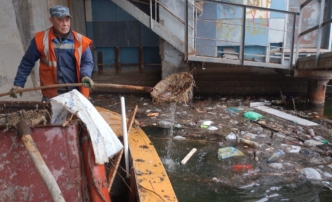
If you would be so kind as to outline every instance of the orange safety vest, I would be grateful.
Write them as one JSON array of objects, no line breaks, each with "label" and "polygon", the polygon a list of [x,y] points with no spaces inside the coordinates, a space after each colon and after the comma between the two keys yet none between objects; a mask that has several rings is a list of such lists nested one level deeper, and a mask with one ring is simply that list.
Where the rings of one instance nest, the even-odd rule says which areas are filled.
[{"label": "orange safety vest", "polygon": [[[40,62],[40,68],[39,73],[41,86],[52,85],[57,84],[57,62],[53,44],[52,40],[56,38],[54,32],[53,27],[43,31],[39,32],[35,34],[35,39],[38,51],[41,55]],[[92,41],[88,38],[72,30],[74,37],[74,53],[76,64],[76,72],[79,83],[81,79],[80,76],[80,64],[82,55],[85,51],[87,47],[92,45]],[[58,95],[58,88],[52,88],[50,89],[43,89],[42,92],[43,96],[50,98],[54,97]],[[79,87],[79,91],[87,98],[89,96],[90,90],[89,88]]]}]

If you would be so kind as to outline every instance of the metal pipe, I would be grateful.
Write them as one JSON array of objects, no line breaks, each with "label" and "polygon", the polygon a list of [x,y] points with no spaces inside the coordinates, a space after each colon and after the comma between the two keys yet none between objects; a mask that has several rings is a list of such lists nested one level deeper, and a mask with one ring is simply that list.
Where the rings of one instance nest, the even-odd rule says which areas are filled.
[{"label": "metal pipe", "polygon": [[194,7],[196,9],[202,12],[204,11],[202,10],[195,5],[190,2],[187,2]]},{"label": "metal pipe", "polygon": [[[296,49],[296,53],[295,57],[297,58],[295,58],[297,61],[299,54],[299,48],[301,36],[302,35],[298,34],[297,39]],[[303,11],[301,7],[300,12],[299,20],[298,29],[298,33],[301,32],[302,27],[302,23]]]},{"label": "metal pipe", "polygon": [[324,15],[325,1],[326,0],[322,0],[321,2],[320,0],[320,12],[318,33],[317,39],[316,54],[316,60],[315,62],[317,68],[319,65],[319,57],[321,45],[322,33],[322,24]]},{"label": "metal pipe", "polygon": [[[183,20],[171,11],[164,5],[158,1],[156,0],[156,2],[168,12],[179,21],[183,24],[185,24],[185,20]],[[193,30],[195,28],[189,25]]]},{"label": "metal pipe", "polygon": [[[126,66],[138,66],[141,64],[137,63],[129,63],[125,64],[121,64],[121,66],[125,67]],[[158,66],[162,64],[159,63],[145,63],[144,66],[155,66],[159,65]],[[114,64],[105,64],[104,64],[101,63],[96,65],[100,65],[112,67],[117,65],[113,63]]]},{"label": "metal pipe", "polygon": [[245,6],[241,9],[243,9],[242,14],[242,39],[240,49],[240,56],[241,64],[244,65],[244,55],[245,49],[244,51],[245,47],[245,33],[246,29],[245,31],[246,23],[246,9],[247,7]]},{"label": "metal pipe", "polygon": [[291,43],[291,48],[290,52],[291,50],[290,57],[290,65],[289,69],[292,69],[293,65],[294,48],[295,33],[296,19],[296,14],[293,14],[293,26],[292,30],[293,28]]},{"label": "metal pipe", "polygon": [[153,27],[152,16],[152,0],[150,0],[150,29],[154,28]]},{"label": "metal pipe", "polygon": [[185,41],[185,56],[184,60],[187,61],[188,59],[188,1],[190,0],[185,0],[185,25],[184,23],[185,29],[184,39]]},{"label": "metal pipe", "polygon": [[126,170],[126,177],[128,178],[130,177],[129,172],[129,161],[128,144],[128,138],[127,123],[125,107],[125,102],[124,97],[122,97],[120,98],[121,102],[121,106],[122,122],[123,137],[124,145],[125,162]]},{"label": "metal pipe", "polygon": [[244,7],[251,9],[261,10],[273,12],[277,12],[289,14],[298,14],[296,15],[300,14],[297,12],[281,10],[277,9],[267,8],[255,6],[239,4],[235,3],[227,2],[222,2],[214,0],[204,0],[204,2],[206,2],[219,3],[233,6]]},{"label": "metal pipe", "polygon": [[305,6],[311,2],[312,2],[312,0],[308,0],[306,1],[300,5],[300,9],[304,8]]},{"label": "metal pipe", "polygon": [[[304,31],[300,33],[300,36],[302,36],[315,30],[319,28],[319,25],[317,25]],[[327,25],[332,23],[332,18],[330,19],[329,19],[325,21],[321,24],[321,27],[325,27]]]}]

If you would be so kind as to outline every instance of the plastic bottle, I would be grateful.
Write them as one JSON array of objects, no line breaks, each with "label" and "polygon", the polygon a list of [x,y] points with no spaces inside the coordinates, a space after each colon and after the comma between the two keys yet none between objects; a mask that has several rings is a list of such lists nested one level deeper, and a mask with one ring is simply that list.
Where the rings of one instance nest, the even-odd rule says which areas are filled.
[{"label": "plastic bottle", "polygon": [[275,162],[281,159],[285,154],[283,151],[284,150],[279,150],[278,152],[274,153],[271,157],[267,159],[267,163],[270,163]]},{"label": "plastic bottle", "polygon": [[259,148],[262,146],[256,142],[241,138],[240,139],[239,137],[238,142],[251,146],[255,148]]}]

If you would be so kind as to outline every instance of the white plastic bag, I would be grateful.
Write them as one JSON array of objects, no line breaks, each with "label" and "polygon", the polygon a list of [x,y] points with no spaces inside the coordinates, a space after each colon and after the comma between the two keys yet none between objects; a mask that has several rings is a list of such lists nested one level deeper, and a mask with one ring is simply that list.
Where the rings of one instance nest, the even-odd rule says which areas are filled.
[{"label": "white plastic bag", "polygon": [[108,162],[110,157],[111,158],[123,148],[122,144],[116,135],[107,123],[102,117],[89,100],[84,97],[81,93],[76,90],[73,90],[69,92],[58,96],[51,99],[52,110],[53,111],[51,124],[63,124],[66,120],[69,114],[76,114],[86,126],[89,133],[92,144],[95,157],[95,164],[103,164]]}]

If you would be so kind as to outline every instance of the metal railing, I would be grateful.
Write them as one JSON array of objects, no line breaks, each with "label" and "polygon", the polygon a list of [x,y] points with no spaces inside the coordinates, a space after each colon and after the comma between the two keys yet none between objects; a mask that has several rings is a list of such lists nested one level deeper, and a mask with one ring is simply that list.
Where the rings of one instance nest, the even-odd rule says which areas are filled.
[{"label": "metal railing", "polygon": [[[238,53],[227,53],[231,54],[238,55],[239,60],[232,63],[235,64],[244,65],[263,66],[262,63],[256,65],[251,61],[247,61],[245,56],[249,56],[250,55],[260,57],[265,57],[265,67],[269,67],[284,68],[291,69],[293,64],[292,63],[294,55],[295,32],[295,28],[296,16],[300,14],[297,12],[255,6],[226,2],[217,1],[213,0],[205,0],[204,2],[217,4],[225,6],[230,6],[238,8],[242,11],[241,18],[238,20],[242,23],[235,24],[237,23],[222,22],[224,19],[200,19],[197,15],[193,18],[186,18],[186,25],[190,20],[194,20],[194,24],[196,29],[194,29],[194,49],[197,50],[197,41],[200,40],[212,41],[219,42],[225,42],[225,44],[230,44],[239,48]],[[291,16],[293,20],[291,23],[291,30],[287,30],[287,20],[285,20],[285,25],[284,29],[280,29],[265,27],[260,24],[251,25],[247,23],[247,9],[251,9],[257,11],[262,11],[280,13],[286,16]],[[241,36],[239,41],[235,41],[213,38],[202,37],[197,34],[198,30],[197,23],[203,23],[201,22],[210,23],[217,23],[231,26],[236,27],[240,30]],[[281,47],[277,46],[271,46],[270,43],[265,44],[253,43],[246,41],[246,29],[266,29],[283,32],[284,40]],[[244,48],[247,46],[251,46],[266,47],[266,51],[270,52],[271,48],[280,48],[280,55],[274,55],[265,54],[267,55],[246,53]],[[284,51],[287,47],[286,42],[286,38],[287,32],[292,32],[288,35],[292,37],[291,38],[289,44],[290,53],[289,54],[289,66],[284,65],[284,61],[285,57]],[[280,58],[280,64],[269,64],[269,58]],[[225,61],[223,62],[223,58],[211,58],[211,62],[214,62],[218,60],[222,63],[229,63],[231,61]],[[185,28],[186,29],[185,34],[186,38],[193,38],[187,35],[189,29],[187,25]],[[188,3],[186,3],[185,11],[188,11]],[[186,40],[185,46],[188,47],[188,40]],[[190,56],[186,48],[186,56]],[[225,52],[217,51],[217,53],[226,53]],[[187,17],[189,15],[186,13]],[[208,63],[208,59],[206,59]]]},{"label": "metal railing", "polygon": [[[300,14],[298,27],[299,33],[297,37],[296,51],[295,60],[299,59],[299,51],[300,41],[301,37],[307,34],[316,30],[318,30],[317,36],[316,55],[315,64],[317,68],[319,65],[319,58],[321,49],[322,33],[324,27],[332,23],[332,18],[328,19],[323,22],[324,16],[325,0],[306,0],[305,2],[300,5]],[[310,3],[314,1],[317,1],[319,4],[319,20],[318,25],[312,27],[306,30],[301,32],[302,28],[303,9]]]}]

